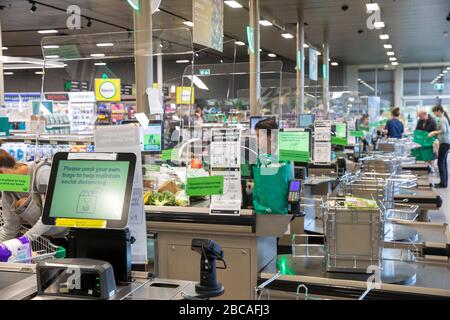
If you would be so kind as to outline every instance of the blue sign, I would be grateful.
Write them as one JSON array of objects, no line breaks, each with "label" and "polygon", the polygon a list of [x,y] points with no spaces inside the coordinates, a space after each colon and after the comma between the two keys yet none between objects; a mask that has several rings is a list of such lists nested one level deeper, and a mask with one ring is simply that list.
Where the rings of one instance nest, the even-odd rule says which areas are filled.
[{"label": "blue sign", "polygon": [[20,98],[23,102],[32,101],[40,101],[41,99],[41,94],[39,93],[20,93]]},{"label": "blue sign", "polygon": [[12,93],[6,93],[4,96],[4,101],[7,102],[20,102],[20,94]]},{"label": "blue sign", "polygon": [[317,81],[318,81],[318,53],[315,49],[311,48],[309,48],[309,76],[310,80]]}]

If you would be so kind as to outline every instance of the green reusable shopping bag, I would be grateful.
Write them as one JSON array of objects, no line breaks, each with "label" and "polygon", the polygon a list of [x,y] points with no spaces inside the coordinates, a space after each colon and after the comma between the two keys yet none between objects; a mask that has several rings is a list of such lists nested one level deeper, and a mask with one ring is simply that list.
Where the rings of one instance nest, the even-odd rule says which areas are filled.
[{"label": "green reusable shopping bag", "polygon": [[414,133],[413,141],[423,147],[432,147],[436,139],[436,137],[428,137],[429,133],[429,132],[421,130],[415,130]]},{"label": "green reusable shopping bag", "polygon": [[291,179],[291,167],[290,162],[286,162],[261,160],[258,158],[257,164],[253,168],[254,185],[253,196],[253,201],[254,209],[257,214],[287,214],[289,206],[288,201],[288,193],[289,183]]},{"label": "green reusable shopping bag", "polygon": [[423,147],[419,148],[416,148],[411,150],[411,154],[416,158],[416,161],[431,161],[436,159],[433,149],[433,147]]}]

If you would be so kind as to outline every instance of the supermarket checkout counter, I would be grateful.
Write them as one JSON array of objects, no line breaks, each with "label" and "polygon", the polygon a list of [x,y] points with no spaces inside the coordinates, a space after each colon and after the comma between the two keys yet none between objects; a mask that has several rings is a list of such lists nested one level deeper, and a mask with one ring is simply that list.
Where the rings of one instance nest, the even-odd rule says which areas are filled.
[{"label": "supermarket checkout counter", "polygon": [[[145,273],[133,272],[132,282],[125,284],[117,284],[117,291],[106,299],[110,300],[176,300],[189,299],[197,296],[194,282],[173,280],[154,278]],[[84,297],[65,294],[57,296],[39,294],[38,285],[36,270],[36,265],[28,264],[20,264],[0,263],[0,300],[56,300],[61,299],[68,300],[93,299],[93,297],[84,296]],[[59,261],[55,260],[56,264]]]},{"label": "supermarket checkout counter", "polygon": [[193,207],[162,207],[146,206],[147,228],[148,232],[156,234],[155,250],[156,254],[155,272],[158,277],[169,279],[178,279],[190,281],[197,281],[199,277],[198,271],[199,265],[198,257],[190,250],[190,240],[199,237],[211,239],[221,244],[227,261],[227,269],[218,271],[218,277],[226,289],[222,299],[251,299],[253,290],[256,285],[258,273],[277,257],[277,237],[281,237],[286,231],[289,223],[292,219],[292,215],[255,215],[252,210],[242,210],[240,216],[215,216],[209,215],[209,209],[206,202]]}]

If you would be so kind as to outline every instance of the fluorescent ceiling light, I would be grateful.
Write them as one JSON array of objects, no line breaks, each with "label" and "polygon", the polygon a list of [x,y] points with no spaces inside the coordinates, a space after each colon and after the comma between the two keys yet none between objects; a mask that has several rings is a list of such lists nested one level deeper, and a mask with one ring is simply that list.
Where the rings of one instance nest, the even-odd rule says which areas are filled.
[{"label": "fluorescent ceiling light", "polygon": [[304,44],[304,48],[309,48],[309,45],[308,44]]},{"label": "fluorescent ceiling light", "polygon": [[94,54],[90,54],[91,57],[105,57],[105,54],[103,53],[98,53]]},{"label": "fluorescent ceiling light", "polygon": [[44,45],[43,48],[46,49],[58,49],[60,48],[59,45]]},{"label": "fluorescent ceiling light", "polygon": [[43,34],[51,34],[58,33],[58,31],[53,29],[49,30],[39,30],[38,33]]},{"label": "fluorescent ceiling light", "polygon": [[236,41],[235,44],[239,46],[245,46],[245,43],[241,41]]},{"label": "fluorescent ceiling light", "polygon": [[260,21],[259,23],[263,26],[271,26],[273,25],[270,21],[266,20],[260,20]]},{"label": "fluorescent ceiling light", "polygon": [[283,37],[287,39],[291,39],[295,37],[291,34],[289,33],[283,33],[282,36]]},{"label": "fluorescent ceiling light", "polygon": [[48,55],[44,57],[47,59],[57,59],[60,57],[57,55]]},{"label": "fluorescent ceiling light", "polygon": [[392,49],[392,45],[390,44],[385,44],[384,47],[386,49]]},{"label": "fluorescent ceiling light", "polygon": [[443,72],[444,74],[448,73],[448,70],[444,70]]},{"label": "fluorescent ceiling light", "polygon": [[272,53],[269,53],[268,56],[272,58],[278,57],[275,55],[277,54]]},{"label": "fluorescent ceiling light", "polygon": [[367,10],[368,11],[376,11],[380,10],[380,9],[377,3],[368,3],[366,4]]},{"label": "fluorescent ceiling light", "polygon": [[236,1],[231,1],[228,0],[224,1],[226,5],[227,5],[232,8],[236,9],[237,8],[242,8],[243,6],[239,3]]},{"label": "fluorescent ceiling light", "polygon": [[14,72],[4,72],[4,75],[14,75]]},{"label": "fluorescent ceiling light", "polygon": [[389,56],[393,56],[396,54],[392,51],[388,51],[387,54]]},{"label": "fluorescent ceiling light", "polygon": [[398,59],[394,57],[390,57],[389,60],[391,61],[395,61]]},{"label": "fluorescent ceiling light", "polygon": [[186,26],[193,27],[194,26],[193,22],[189,21],[184,21],[183,24],[188,25]]},{"label": "fluorescent ceiling light", "polygon": [[189,63],[189,60],[176,60],[176,63],[182,64],[183,63]]},{"label": "fluorescent ceiling light", "polygon": [[319,51],[317,51],[317,55],[320,56],[323,54]]},{"label": "fluorescent ceiling light", "polygon": [[[202,90],[206,90],[209,91],[209,89],[206,85],[198,76],[194,75],[193,77],[193,81],[194,85],[198,87],[198,88]],[[190,75],[186,75],[185,77],[191,79],[192,77]]]},{"label": "fluorescent ceiling light", "polygon": [[45,74],[41,71],[36,71],[35,74],[38,75],[42,75]]},{"label": "fluorescent ceiling light", "polygon": [[4,50],[8,50],[8,47],[2,47],[3,52]]},{"label": "fluorescent ceiling light", "polygon": [[385,27],[385,23],[381,21],[376,22],[374,23],[374,27],[377,29],[380,29]]},{"label": "fluorescent ceiling light", "polygon": [[398,62],[392,62],[391,64],[395,66],[398,65]]},{"label": "fluorescent ceiling light", "polygon": [[96,43],[97,47],[111,47],[115,45],[112,43],[97,43],[97,45]]},{"label": "fluorescent ceiling light", "polygon": [[380,39],[383,40],[388,40],[390,38],[388,34],[382,34],[381,36],[380,34]]},{"label": "fluorescent ceiling light", "polygon": [[331,65],[333,66],[337,66],[340,64],[337,62],[331,62]]},{"label": "fluorescent ceiling light", "polygon": [[97,62],[99,63],[94,63],[95,66],[106,66],[106,63],[102,62]]},{"label": "fluorescent ceiling light", "polygon": [[443,77],[444,74],[442,73],[438,76]]}]

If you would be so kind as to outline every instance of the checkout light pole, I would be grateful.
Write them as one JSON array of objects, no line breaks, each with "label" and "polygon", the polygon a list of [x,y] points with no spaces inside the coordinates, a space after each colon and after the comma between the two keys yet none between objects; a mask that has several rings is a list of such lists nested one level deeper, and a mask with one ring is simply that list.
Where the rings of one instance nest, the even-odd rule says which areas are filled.
[{"label": "checkout light pole", "polygon": [[133,7],[134,17],[134,26],[135,56],[136,94],[137,112],[142,113],[149,114],[150,110],[146,89],[153,87],[153,58],[152,23],[152,0],[140,0],[137,8]]},{"label": "checkout light pole", "polygon": [[250,103],[250,112],[251,116],[259,115],[261,111],[261,95],[260,72],[260,19],[259,0],[249,0],[249,26],[247,29],[248,47],[250,58],[250,89],[249,93]]},{"label": "checkout light pole", "polygon": [[302,6],[298,11],[297,16],[297,34],[296,41],[297,45],[296,60],[296,74],[297,78],[296,85],[296,114],[297,116],[302,113],[304,113],[304,105],[305,71],[305,50],[304,45],[305,45],[304,22],[304,11]]}]

